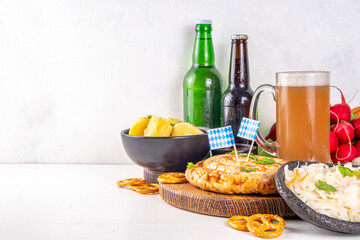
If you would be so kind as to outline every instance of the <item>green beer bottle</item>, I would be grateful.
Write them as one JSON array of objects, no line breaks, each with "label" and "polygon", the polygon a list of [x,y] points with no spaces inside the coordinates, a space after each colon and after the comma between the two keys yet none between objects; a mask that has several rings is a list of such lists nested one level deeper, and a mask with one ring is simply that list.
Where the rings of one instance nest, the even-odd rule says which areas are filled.
[{"label": "green beer bottle", "polygon": [[191,68],[187,73],[184,79],[183,85],[184,107],[184,120],[193,124],[196,126],[202,126],[212,128],[216,128],[221,126],[221,77],[219,72],[215,67],[214,51],[211,34],[212,28],[210,20],[201,20],[196,22],[196,33],[195,44],[193,52],[193,64]]}]

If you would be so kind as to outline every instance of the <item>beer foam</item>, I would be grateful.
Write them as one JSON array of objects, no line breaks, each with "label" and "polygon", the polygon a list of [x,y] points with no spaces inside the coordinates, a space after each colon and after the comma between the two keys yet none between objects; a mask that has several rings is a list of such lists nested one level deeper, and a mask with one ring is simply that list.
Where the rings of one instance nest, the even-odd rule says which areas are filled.
[{"label": "beer foam", "polygon": [[279,86],[293,86],[297,87],[304,86],[326,86],[330,85],[330,72],[326,71],[302,71],[298,72],[284,72],[276,73],[276,85]]}]

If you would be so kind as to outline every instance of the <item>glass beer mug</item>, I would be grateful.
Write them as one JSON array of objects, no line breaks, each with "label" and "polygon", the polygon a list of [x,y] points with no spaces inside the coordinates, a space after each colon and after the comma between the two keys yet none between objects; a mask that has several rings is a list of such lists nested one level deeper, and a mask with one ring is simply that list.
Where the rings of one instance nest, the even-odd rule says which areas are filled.
[{"label": "glass beer mug", "polygon": [[267,84],[260,86],[255,92],[250,107],[250,117],[257,120],[257,106],[260,94],[266,90],[272,93],[276,102],[276,129],[277,141],[271,143],[267,141],[258,132],[256,141],[260,146],[273,155],[288,161],[297,160],[302,160],[324,162],[331,162],[329,146],[330,138],[330,72],[322,71],[315,71],[311,72],[281,72],[276,74],[276,87]]}]

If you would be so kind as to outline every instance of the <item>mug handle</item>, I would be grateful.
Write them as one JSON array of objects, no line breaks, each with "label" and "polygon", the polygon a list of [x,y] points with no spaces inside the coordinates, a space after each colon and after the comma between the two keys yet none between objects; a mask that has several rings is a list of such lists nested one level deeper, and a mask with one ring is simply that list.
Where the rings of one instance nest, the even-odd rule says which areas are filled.
[{"label": "mug handle", "polygon": [[[261,93],[265,91],[271,92],[273,96],[274,101],[276,101],[276,91],[274,86],[267,84],[265,84],[260,86],[255,90],[250,106],[250,110],[249,114],[250,118],[257,120],[257,107],[259,98]],[[275,157],[276,157],[276,152],[277,148],[276,145],[276,141],[272,142],[270,142],[266,141],[260,133],[260,131],[258,131],[256,139],[256,143],[267,152],[271,155]]]}]

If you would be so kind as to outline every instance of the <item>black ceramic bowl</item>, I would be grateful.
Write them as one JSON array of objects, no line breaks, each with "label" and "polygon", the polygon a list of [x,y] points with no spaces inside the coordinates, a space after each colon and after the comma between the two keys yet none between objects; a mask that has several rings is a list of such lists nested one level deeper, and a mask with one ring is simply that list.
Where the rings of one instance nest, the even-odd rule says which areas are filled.
[{"label": "black ceramic bowl", "polygon": [[[360,222],[353,222],[336,219],[323,214],[318,213],[308,206],[293,193],[286,185],[284,181],[285,176],[284,169],[287,165],[289,170],[292,170],[298,166],[313,164],[318,164],[317,162],[299,161],[290,161],[280,167],[276,175],[275,180],[276,186],[278,191],[281,196],[286,202],[287,204],[293,211],[297,215],[304,220],[313,224],[319,227],[327,229],[333,231],[347,233],[360,233]],[[327,165],[331,166],[334,164],[326,163]]]},{"label": "black ceramic bowl", "polygon": [[[226,148],[218,149],[211,150],[213,155],[219,155],[228,153],[234,151],[234,147],[230,147]],[[250,145],[248,144],[243,144],[237,143],[236,146],[237,151],[241,153],[248,153],[249,149],[250,149]],[[256,150],[257,148],[258,147],[254,146],[252,148],[252,153],[256,154]]]},{"label": "black ceramic bowl", "polygon": [[135,136],[129,135],[129,129],[123,130],[121,133],[122,143],[127,154],[133,162],[143,167],[154,171],[171,172],[182,172],[186,170],[187,163],[191,162],[195,163],[203,159],[208,153],[210,148],[209,146],[208,137],[206,133],[206,128],[197,127],[204,132],[204,134],[187,136],[171,137],[151,137]]}]

